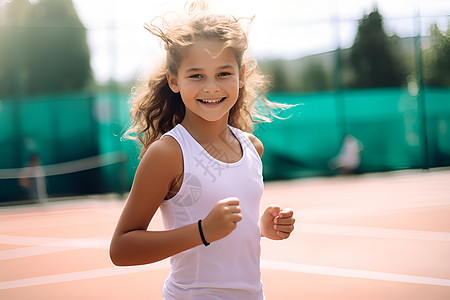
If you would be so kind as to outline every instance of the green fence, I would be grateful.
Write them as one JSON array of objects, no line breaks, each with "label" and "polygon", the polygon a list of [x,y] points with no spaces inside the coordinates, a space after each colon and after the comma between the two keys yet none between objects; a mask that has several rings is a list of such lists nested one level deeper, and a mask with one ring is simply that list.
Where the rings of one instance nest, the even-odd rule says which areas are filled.
[{"label": "green fence", "polygon": [[[12,171],[16,168],[26,167],[30,154],[37,153],[44,165],[56,164],[92,156],[98,154],[98,127],[92,116],[94,97],[87,95],[73,95],[63,96],[53,96],[37,97],[29,99],[4,100],[0,102],[0,169],[8,169]],[[98,177],[98,170],[91,170],[87,172],[48,177],[49,192],[54,195],[63,195],[77,193],[88,193],[95,190],[99,182],[94,178]],[[20,199],[25,197],[25,191],[20,188],[17,178],[0,179],[0,201],[8,201]],[[11,173],[12,177],[18,177]]]},{"label": "green fence", "polygon": [[[339,153],[344,135],[351,134],[361,142],[362,146],[360,172],[376,172],[414,168],[426,168],[450,165],[450,89],[428,89],[422,95],[425,104],[424,111],[419,104],[419,97],[401,89],[377,89],[369,90],[344,91],[340,93],[324,93],[305,95],[271,95],[270,100],[292,104],[301,104],[282,114],[290,117],[284,120],[275,120],[270,124],[261,124],[255,133],[265,144],[265,153],[263,159],[266,179],[284,179],[315,175],[325,175],[336,174],[328,166],[330,160]],[[426,118],[422,122],[422,112]]]},{"label": "green fence", "polygon": [[[275,119],[271,124],[259,124],[255,133],[264,143],[265,151],[263,158],[265,180],[289,179],[310,176],[322,176],[337,174],[329,166],[329,161],[338,154],[344,135],[351,134],[362,143],[360,172],[377,172],[404,169],[450,166],[450,89],[428,89],[418,96],[403,89],[376,89],[297,95],[269,94],[270,100],[298,105],[282,113],[284,120]],[[128,106],[128,94],[105,93],[95,95],[76,94],[5,100],[0,101],[0,202],[20,200],[26,198],[26,193],[20,186],[14,172],[25,166],[31,153],[38,153],[44,166],[65,164],[65,162],[75,161],[74,165],[89,164],[84,168],[75,168],[73,172],[63,172],[59,175],[46,176],[49,196],[113,192],[122,192],[129,189],[138,163],[138,147],[131,141],[121,141],[120,137],[129,121]]]}]

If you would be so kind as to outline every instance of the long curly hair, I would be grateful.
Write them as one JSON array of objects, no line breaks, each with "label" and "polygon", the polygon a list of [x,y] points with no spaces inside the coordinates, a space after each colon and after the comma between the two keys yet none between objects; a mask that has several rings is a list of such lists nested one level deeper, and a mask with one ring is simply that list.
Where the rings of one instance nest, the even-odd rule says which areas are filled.
[{"label": "long curly hair", "polygon": [[135,88],[131,98],[131,105],[130,114],[132,121],[130,128],[125,132],[124,137],[139,141],[142,145],[140,159],[144,155],[149,146],[162,135],[181,123],[185,114],[185,107],[181,99],[180,93],[174,93],[170,88],[166,76],[166,71],[176,74],[184,56],[186,49],[200,40],[214,40],[223,42],[224,48],[231,48],[234,52],[239,68],[245,65],[244,85],[240,90],[236,104],[231,108],[228,119],[228,124],[247,132],[253,132],[255,123],[262,122],[271,122],[275,109],[285,109],[287,105],[271,102],[266,97],[268,82],[267,77],[261,73],[257,66],[256,60],[247,54],[248,42],[247,33],[243,28],[242,23],[246,21],[251,22],[253,18],[238,19],[231,16],[211,14],[207,13],[207,5],[202,1],[197,1],[188,6],[186,16],[178,16],[169,21],[169,15],[156,18],[149,24],[145,24],[145,28],[161,39],[166,51],[166,59],[162,66],[142,85]]}]

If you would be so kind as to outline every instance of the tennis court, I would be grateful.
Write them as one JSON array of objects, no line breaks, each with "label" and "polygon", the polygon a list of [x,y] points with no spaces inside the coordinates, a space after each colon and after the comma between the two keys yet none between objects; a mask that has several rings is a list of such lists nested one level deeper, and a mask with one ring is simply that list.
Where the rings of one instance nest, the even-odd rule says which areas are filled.
[{"label": "tennis court", "polygon": [[[414,170],[338,177],[314,178],[267,183],[261,207],[274,202],[296,211],[296,228],[290,239],[279,242],[262,239],[262,278],[267,299],[450,299],[450,168],[427,171]],[[162,284],[169,270],[168,260],[146,266],[121,268],[112,266],[108,256],[109,240],[124,203],[114,195],[99,195],[38,204],[0,208],[0,299],[161,299]],[[156,229],[163,228],[159,214],[149,227]]]}]

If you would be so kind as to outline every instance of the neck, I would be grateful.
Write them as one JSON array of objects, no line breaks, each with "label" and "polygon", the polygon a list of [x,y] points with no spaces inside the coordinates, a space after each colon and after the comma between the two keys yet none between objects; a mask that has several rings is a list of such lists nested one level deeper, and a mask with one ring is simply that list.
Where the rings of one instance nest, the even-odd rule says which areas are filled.
[{"label": "neck", "polygon": [[186,115],[181,124],[182,124],[185,129],[201,144],[207,143],[215,140],[227,132],[228,114],[221,119],[217,121],[212,122],[193,116]]}]

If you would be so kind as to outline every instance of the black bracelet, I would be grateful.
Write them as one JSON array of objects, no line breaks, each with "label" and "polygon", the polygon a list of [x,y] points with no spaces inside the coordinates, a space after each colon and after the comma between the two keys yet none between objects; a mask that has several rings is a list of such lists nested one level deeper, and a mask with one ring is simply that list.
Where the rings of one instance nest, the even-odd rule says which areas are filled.
[{"label": "black bracelet", "polygon": [[207,243],[204,236],[202,228],[201,223],[202,220],[199,220],[198,223],[198,227],[201,238],[204,245],[207,246],[211,244],[209,243]]}]

